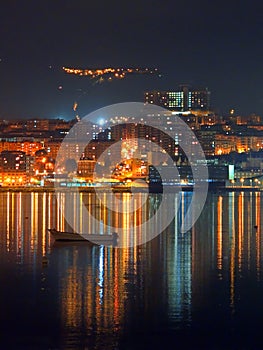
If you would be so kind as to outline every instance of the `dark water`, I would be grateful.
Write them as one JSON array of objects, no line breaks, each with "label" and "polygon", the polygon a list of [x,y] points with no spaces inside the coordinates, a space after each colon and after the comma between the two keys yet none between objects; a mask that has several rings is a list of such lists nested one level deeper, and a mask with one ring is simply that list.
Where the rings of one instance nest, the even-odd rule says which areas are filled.
[{"label": "dark water", "polygon": [[[209,194],[206,205],[198,221],[190,231],[184,234],[179,232],[178,219],[174,220],[163,233],[147,244],[131,248],[92,247],[81,244],[54,244],[47,232],[47,227],[64,227],[66,223],[57,209],[56,199],[53,194],[22,193],[0,193],[0,349],[129,349],[263,349],[262,331],[263,323],[262,211],[263,207],[262,195],[254,193]],[[185,193],[183,200],[187,205],[192,195]],[[90,201],[95,203],[95,199],[91,197]]]}]

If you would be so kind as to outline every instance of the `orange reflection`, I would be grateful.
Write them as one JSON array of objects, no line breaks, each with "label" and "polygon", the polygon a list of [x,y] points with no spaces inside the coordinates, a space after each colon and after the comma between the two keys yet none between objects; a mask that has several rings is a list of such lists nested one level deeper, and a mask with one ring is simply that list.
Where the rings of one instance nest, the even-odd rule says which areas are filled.
[{"label": "orange reflection", "polygon": [[243,247],[243,242],[244,236],[243,238],[244,222],[244,192],[241,192],[238,197],[238,240],[238,267],[240,271],[242,267]]},{"label": "orange reflection", "polygon": [[230,250],[231,248],[230,257],[230,306],[232,310],[233,313],[234,311],[235,297],[235,245],[236,247],[235,240],[235,193],[231,193],[229,196],[229,223],[230,223],[229,227],[231,234],[230,238],[231,236]]},{"label": "orange reflection", "polygon": [[222,196],[219,196],[217,204],[217,267],[220,271],[222,268],[222,199],[223,201]]},{"label": "orange reflection", "polygon": [[261,258],[261,200],[260,193],[257,192],[255,195],[256,196],[255,203],[255,211],[256,225],[255,223],[256,231],[256,262],[257,276],[258,280],[260,278]]}]

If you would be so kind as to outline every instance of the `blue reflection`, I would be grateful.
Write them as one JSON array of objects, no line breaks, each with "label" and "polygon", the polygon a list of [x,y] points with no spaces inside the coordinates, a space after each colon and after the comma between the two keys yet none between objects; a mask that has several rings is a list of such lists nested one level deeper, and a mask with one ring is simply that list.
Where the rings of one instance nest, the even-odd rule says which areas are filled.
[{"label": "blue reflection", "polygon": [[100,303],[101,305],[103,301],[103,297],[104,281],[104,248],[105,247],[101,246],[99,252],[99,266],[98,270],[99,274],[99,279],[98,284],[100,288],[99,291],[99,297]]}]

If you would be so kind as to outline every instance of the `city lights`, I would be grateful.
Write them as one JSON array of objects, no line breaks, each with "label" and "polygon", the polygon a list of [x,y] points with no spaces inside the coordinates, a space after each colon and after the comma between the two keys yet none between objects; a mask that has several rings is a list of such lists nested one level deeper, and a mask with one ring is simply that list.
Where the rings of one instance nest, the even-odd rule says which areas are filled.
[{"label": "city lights", "polygon": [[110,81],[114,79],[123,79],[127,76],[125,75],[138,74],[158,74],[158,69],[156,68],[110,68],[92,69],[86,68],[88,69],[72,68],[66,67],[62,67],[63,71],[68,74],[72,74],[74,75],[90,77],[92,79],[94,79],[99,78],[98,82],[102,82],[105,80]]}]

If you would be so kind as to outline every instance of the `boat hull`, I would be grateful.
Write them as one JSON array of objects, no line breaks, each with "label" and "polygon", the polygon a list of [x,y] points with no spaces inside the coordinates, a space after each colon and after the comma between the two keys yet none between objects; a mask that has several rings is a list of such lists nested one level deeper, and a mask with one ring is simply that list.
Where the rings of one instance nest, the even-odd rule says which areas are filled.
[{"label": "boat hull", "polygon": [[65,232],[59,231],[55,229],[49,229],[48,231],[50,232],[55,241],[68,242],[90,242],[91,244],[98,245],[117,245],[118,235],[114,233],[110,235],[98,234],[81,234],[70,232]]}]

